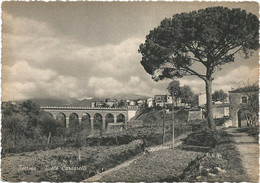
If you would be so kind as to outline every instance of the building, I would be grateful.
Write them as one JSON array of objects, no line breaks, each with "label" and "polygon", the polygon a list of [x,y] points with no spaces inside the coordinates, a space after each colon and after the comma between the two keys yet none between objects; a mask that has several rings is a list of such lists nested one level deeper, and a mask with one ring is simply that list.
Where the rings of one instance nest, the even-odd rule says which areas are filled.
[{"label": "building", "polygon": [[[255,121],[257,124],[258,119],[257,118],[257,114],[259,109],[258,106],[258,86],[251,86],[249,87],[240,88],[230,91],[229,92],[230,114],[230,118],[232,121],[232,126],[238,127],[242,127],[247,126],[250,121],[250,120],[254,119],[254,123]],[[251,107],[254,106],[254,104],[256,108],[256,112],[253,111],[255,110],[251,110]],[[256,99],[250,100],[250,96],[252,98],[253,95]]]},{"label": "building", "polygon": [[104,101],[96,101],[96,107],[102,107],[106,104],[105,103]]},{"label": "building", "polygon": [[154,107],[155,103],[154,98],[150,98],[148,99],[147,100],[147,106],[150,107]]},{"label": "building", "polygon": [[129,105],[130,106],[136,106],[136,103],[138,103],[134,100],[130,100]]},{"label": "building", "polygon": [[206,94],[200,94],[198,97],[198,102],[199,106],[202,106],[206,104]]},{"label": "building", "polygon": [[95,101],[91,101],[91,105],[89,105],[93,108],[97,107],[96,106],[96,102]]},{"label": "building", "polygon": [[144,107],[146,104],[146,100],[144,99],[138,99],[137,102],[138,107]]},{"label": "building", "polygon": [[167,95],[167,98],[166,103],[168,104],[172,104],[173,101],[171,100],[173,99],[171,95]]},{"label": "building", "polygon": [[219,118],[228,117],[229,115],[229,104],[225,103],[226,104],[222,104],[222,101],[221,103],[217,103],[213,104],[212,109],[213,107],[213,118]]},{"label": "building", "polygon": [[167,95],[156,95],[155,94],[154,99],[155,106],[158,106],[165,107],[165,105],[167,101]]},{"label": "building", "polygon": [[112,99],[108,98],[105,100],[105,102],[108,107],[112,107],[117,106],[118,102],[116,99]]}]

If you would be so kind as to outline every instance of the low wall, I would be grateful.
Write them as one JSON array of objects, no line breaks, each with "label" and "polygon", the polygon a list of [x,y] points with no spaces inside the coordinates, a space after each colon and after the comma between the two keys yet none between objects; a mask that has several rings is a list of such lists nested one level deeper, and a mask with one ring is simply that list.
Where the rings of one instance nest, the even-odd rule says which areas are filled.
[{"label": "low wall", "polygon": [[200,120],[203,119],[202,112],[202,110],[190,110],[188,114],[188,121],[196,120]]}]

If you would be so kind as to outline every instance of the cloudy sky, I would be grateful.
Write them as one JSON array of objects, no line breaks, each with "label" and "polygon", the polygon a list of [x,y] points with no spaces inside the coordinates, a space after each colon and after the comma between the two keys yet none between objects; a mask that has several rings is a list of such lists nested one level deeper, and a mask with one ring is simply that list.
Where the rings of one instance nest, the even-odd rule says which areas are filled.
[{"label": "cloudy sky", "polygon": [[[133,3],[105,2],[3,2],[2,7],[2,90],[2,100],[18,100],[32,98],[55,98],[74,97],[79,99],[96,96],[101,97],[111,97],[130,93],[150,96],[167,93],[167,85],[171,80],[166,80],[157,82],[153,81],[140,64],[141,56],[138,52],[139,45],[144,42],[146,36],[150,30],[159,25],[161,20],[176,13],[185,12],[213,6],[226,6],[232,8],[241,8],[257,15],[258,11],[258,4],[247,2],[219,3],[169,2],[153,3],[137,2]],[[246,61],[238,55],[235,63],[229,64],[215,74],[213,90],[218,89],[230,90],[233,82],[246,81],[255,82],[258,78],[258,53]],[[195,92],[203,93],[205,89],[204,82],[194,77],[187,77],[180,80],[181,85],[190,85]]]}]

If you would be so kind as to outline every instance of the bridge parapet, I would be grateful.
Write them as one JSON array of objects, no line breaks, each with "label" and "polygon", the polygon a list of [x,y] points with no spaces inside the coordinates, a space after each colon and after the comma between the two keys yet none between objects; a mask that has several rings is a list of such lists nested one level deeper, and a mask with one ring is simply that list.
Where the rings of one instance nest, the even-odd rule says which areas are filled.
[{"label": "bridge parapet", "polygon": [[44,109],[83,109],[98,110],[121,110],[136,109],[134,108],[117,108],[101,107],[94,107],[96,108],[90,107],[81,107],[65,106],[42,106],[39,108]]}]

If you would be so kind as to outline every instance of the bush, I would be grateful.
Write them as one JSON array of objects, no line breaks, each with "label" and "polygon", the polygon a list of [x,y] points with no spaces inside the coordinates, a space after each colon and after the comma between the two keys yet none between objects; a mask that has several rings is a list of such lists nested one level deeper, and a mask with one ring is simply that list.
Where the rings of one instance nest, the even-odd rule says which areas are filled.
[{"label": "bush", "polygon": [[219,135],[217,131],[214,131],[200,130],[195,132],[194,132],[190,134],[183,140],[184,144],[189,145],[198,146],[211,147],[215,147],[217,143],[218,138],[217,136]]},{"label": "bush", "polygon": [[[102,137],[98,136],[85,137],[87,138],[82,137],[81,144],[80,146],[115,146],[127,144],[134,140],[142,139],[144,142],[145,147],[162,144],[163,142],[163,128],[161,127],[153,126],[151,127],[130,128],[125,131],[112,133],[110,134],[104,134]],[[70,129],[64,131],[70,135],[63,136],[53,136],[51,143],[47,145],[45,140],[41,143],[36,143],[32,141],[26,141],[25,145],[20,145],[15,148],[6,148],[1,152],[4,157],[6,153],[14,153],[29,152],[39,150],[44,150],[53,149],[59,147],[74,147],[77,142],[78,142],[77,137],[78,133],[72,133]],[[193,128],[194,124],[192,124],[176,122],[175,129],[175,137],[177,137],[183,133],[191,132]],[[172,139],[172,125],[165,125],[165,141],[168,141]]]},{"label": "bush", "polygon": [[220,118],[214,119],[216,127],[217,126],[221,126],[230,118],[228,117],[222,117],[224,118]]}]

